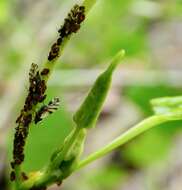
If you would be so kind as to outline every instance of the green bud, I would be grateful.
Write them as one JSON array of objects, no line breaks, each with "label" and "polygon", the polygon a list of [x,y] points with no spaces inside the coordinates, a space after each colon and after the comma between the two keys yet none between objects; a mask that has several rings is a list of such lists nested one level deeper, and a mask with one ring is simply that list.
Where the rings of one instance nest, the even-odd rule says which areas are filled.
[{"label": "green bud", "polygon": [[100,113],[105,99],[111,84],[112,78],[113,73],[117,66],[119,64],[125,53],[124,49],[123,51],[122,49],[113,59],[110,64],[106,71],[101,74],[97,79],[94,84],[83,103],[76,113],[74,114],[73,119],[79,128],[90,128],[94,127]]}]

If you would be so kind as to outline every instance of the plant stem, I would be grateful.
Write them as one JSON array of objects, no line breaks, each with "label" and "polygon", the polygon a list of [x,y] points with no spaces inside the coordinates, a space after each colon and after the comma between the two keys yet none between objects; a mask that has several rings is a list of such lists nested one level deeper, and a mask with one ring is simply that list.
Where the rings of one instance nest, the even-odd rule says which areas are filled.
[{"label": "plant stem", "polygon": [[115,149],[120,146],[126,143],[135,137],[139,135],[153,127],[171,120],[178,120],[181,118],[170,115],[155,115],[157,116],[152,116],[144,120],[127,131],[120,136],[104,147],[94,153],[90,155],[79,163],[75,169],[76,170],[77,170],[84,167],[92,162],[93,162],[98,159],[101,158]]},{"label": "plant stem", "polygon": [[78,136],[80,131],[80,128],[76,127],[73,131],[73,132],[67,142],[66,144],[65,142],[65,146],[61,152],[60,155],[57,156],[55,160],[50,164],[53,165],[53,168],[57,168],[65,157],[73,143],[74,143]]},{"label": "plant stem", "polygon": [[16,189],[19,189],[21,182],[21,165],[19,166],[15,166],[15,172],[16,176],[15,185]]}]

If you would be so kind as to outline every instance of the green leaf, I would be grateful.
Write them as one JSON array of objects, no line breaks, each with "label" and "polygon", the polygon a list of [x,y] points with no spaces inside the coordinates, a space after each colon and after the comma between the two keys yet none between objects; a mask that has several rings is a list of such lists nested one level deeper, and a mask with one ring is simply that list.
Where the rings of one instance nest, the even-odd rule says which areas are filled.
[{"label": "green leaf", "polygon": [[122,49],[113,59],[111,62],[110,66],[106,69],[106,71],[101,74],[97,79],[94,84],[83,103],[73,117],[73,119],[79,128],[90,128],[94,127],[98,117],[100,113],[105,99],[107,94],[110,87],[111,82],[113,73],[117,66],[119,64],[125,53],[124,49],[123,51]]},{"label": "green leaf", "polygon": [[158,114],[163,114],[178,113],[182,113],[182,96],[178,96],[176,97],[169,97],[159,98],[151,100],[151,104],[155,113]]}]

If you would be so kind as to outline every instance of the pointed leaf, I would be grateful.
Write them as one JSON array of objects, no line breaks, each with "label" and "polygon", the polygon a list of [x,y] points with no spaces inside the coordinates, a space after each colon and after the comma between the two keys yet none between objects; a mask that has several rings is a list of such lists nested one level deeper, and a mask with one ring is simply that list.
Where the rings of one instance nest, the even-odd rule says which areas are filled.
[{"label": "pointed leaf", "polygon": [[111,82],[113,73],[117,66],[119,64],[125,53],[124,50],[122,50],[114,57],[106,71],[101,74],[97,79],[94,84],[83,103],[73,117],[74,120],[77,125],[77,127],[84,128],[90,128],[94,127],[95,124],[100,113],[105,99],[107,94],[110,87]]}]

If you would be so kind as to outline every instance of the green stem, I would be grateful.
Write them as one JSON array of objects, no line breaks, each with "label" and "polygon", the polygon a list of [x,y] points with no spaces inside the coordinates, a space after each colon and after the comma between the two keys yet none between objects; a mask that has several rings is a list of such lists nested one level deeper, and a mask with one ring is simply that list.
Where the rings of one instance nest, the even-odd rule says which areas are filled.
[{"label": "green stem", "polygon": [[152,116],[144,120],[127,131],[123,134],[107,145],[101,149],[90,155],[79,163],[75,169],[76,170],[77,170],[84,167],[92,162],[93,162],[98,159],[101,158],[115,149],[120,146],[126,143],[135,137],[139,135],[153,127],[171,120],[177,120],[181,118],[170,115],[155,115],[157,116]]},{"label": "green stem", "polygon": [[80,131],[80,128],[76,127],[68,140],[63,149],[60,153],[61,154],[57,156],[55,160],[51,163],[51,166],[53,166],[53,168],[57,168],[65,157],[73,143],[74,143],[78,136]]},{"label": "green stem", "polygon": [[19,188],[21,184],[21,165],[19,166],[20,165],[16,166],[15,167],[15,173],[16,177],[15,184],[16,189],[20,189]]}]

